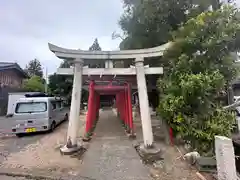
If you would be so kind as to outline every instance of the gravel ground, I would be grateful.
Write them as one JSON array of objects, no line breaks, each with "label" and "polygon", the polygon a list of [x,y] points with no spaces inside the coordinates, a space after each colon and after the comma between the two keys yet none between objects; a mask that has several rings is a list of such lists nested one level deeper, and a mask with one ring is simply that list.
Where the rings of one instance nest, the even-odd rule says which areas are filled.
[{"label": "gravel ground", "polygon": [[0,117],[0,163],[4,161],[9,154],[13,153],[18,152],[26,146],[35,142],[36,142],[42,138],[47,133],[30,134],[21,138],[16,137],[15,135],[11,134],[12,122],[10,118]]},{"label": "gravel ground", "polygon": [[[59,151],[60,146],[64,145],[66,141],[66,137],[68,122],[65,122],[55,129],[54,133],[47,133],[37,140],[36,141],[26,145],[25,147],[9,154],[1,164],[0,168],[5,169],[19,169],[23,172],[29,171],[35,173],[40,171],[53,172],[65,173],[70,174],[75,174],[75,171],[79,170],[79,165],[82,162],[76,158],[71,158],[68,156],[62,156]],[[81,131],[85,129],[84,128],[85,114],[80,117],[81,121],[81,125],[83,127],[79,130]],[[22,138],[26,140],[27,137]],[[39,135],[35,136],[38,138]],[[34,137],[29,137],[30,138],[35,138]],[[79,133],[80,136],[80,131]]]},{"label": "gravel ground", "polygon": [[[65,139],[67,126],[68,122],[65,122],[58,126],[53,133],[42,133],[30,134],[23,137],[19,138],[14,135],[10,133],[12,125],[11,119],[6,118],[4,117],[0,117],[0,167],[3,168],[9,169],[19,168],[24,170],[25,167],[33,167],[35,168],[42,164],[45,166],[51,161],[50,165],[54,163],[52,157],[48,152],[49,148],[60,156],[59,149],[60,143]],[[0,180],[35,180],[31,179],[22,177],[16,177],[6,176],[0,175]],[[55,138],[54,143],[50,143]],[[64,159],[63,162],[60,164],[64,164]],[[61,160],[61,157],[57,158]],[[60,142],[59,137],[62,141]],[[42,158],[38,157],[41,156]]]},{"label": "gravel ground", "polygon": [[[0,117],[0,164],[5,160],[9,154],[20,151],[22,149],[27,145],[35,142],[42,138],[45,135],[43,134],[37,134],[20,138],[16,137],[16,136],[11,134],[12,122],[10,118]],[[0,176],[0,180],[27,180],[26,178],[22,177],[16,177],[4,176]],[[27,179],[30,180],[32,179]]]},{"label": "gravel ground", "polygon": [[196,174],[197,171],[180,158],[182,156],[181,155],[174,146],[169,146],[165,148],[164,151],[163,155],[164,159],[162,166],[159,167],[154,169],[156,173],[155,175],[156,179],[157,180],[199,180],[199,179]]},{"label": "gravel ground", "polygon": [[[179,152],[175,146],[169,146],[165,144],[162,140],[156,140],[155,138],[155,144],[157,147],[161,147],[162,153],[164,160],[157,162],[154,167],[150,167],[151,176],[156,180],[199,180],[199,179],[196,174],[196,169],[188,164],[181,158],[182,154]],[[143,138],[142,135],[141,121],[138,119],[136,119],[135,126],[136,131],[137,135],[137,140],[141,142]],[[152,121],[153,129],[155,130],[160,128],[155,128],[157,127],[161,127],[161,122],[153,117],[152,116]],[[163,129],[158,133],[164,133]],[[207,178],[205,179],[209,180],[213,179]],[[165,134],[161,134],[161,136],[164,135]]]},{"label": "gravel ground", "polygon": [[22,149],[28,145],[36,142],[42,138],[43,136],[44,138],[44,134],[35,134],[37,135],[28,136],[20,138],[14,137],[16,136],[5,137],[2,139],[0,139],[0,163],[4,161],[8,155],[9,156],[12,153],[18,152],[22,150]]}]

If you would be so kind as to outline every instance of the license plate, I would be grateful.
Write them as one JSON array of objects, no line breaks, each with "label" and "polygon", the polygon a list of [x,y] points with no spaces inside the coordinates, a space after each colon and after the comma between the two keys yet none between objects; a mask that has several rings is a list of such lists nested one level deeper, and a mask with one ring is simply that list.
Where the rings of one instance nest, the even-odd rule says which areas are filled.
[{"label": "license plate", "polygon": [[29,133],[32,132],[36,132],[36,128],[28,128],[24,131]]}]

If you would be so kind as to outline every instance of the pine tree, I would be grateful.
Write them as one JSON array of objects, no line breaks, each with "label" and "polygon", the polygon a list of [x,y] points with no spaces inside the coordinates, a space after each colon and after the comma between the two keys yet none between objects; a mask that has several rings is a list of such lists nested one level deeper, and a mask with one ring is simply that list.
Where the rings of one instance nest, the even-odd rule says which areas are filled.
[{"label": "pine tree", "polygon": [[30,77],[37,76],[39,76],[41,79],[43,76],[43,72],[41,64],[39,60],[38,59],[34,59],[30,61],[26,67],[26,71]]},{"label": "pine tree", "polygon": [[98,39],[96,38],[91,46],[89,47],[89,51],[101,51],[102,50],[98,42]]},{"label": "pine tree", "polygon": [[[93,43],[89,48],[89,51],[101,51],[102,50],[98,42],[98,39],[96,38]],[[104,67],[104,62],[103,62],[100,60],[95,63],[94,61],[94,64],[88,63],[90,64],[88,64],[90,68]]]}]

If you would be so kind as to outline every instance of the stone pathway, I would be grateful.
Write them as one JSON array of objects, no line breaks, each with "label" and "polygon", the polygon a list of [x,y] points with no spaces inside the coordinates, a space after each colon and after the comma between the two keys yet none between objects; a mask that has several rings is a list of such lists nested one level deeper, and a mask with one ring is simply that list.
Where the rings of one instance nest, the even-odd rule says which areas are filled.
[{"label": "stone pathway", "polygon": [[148,180],[152,178],[150,178],[148,168],[141,163],[140,158],[134,148],[131,142],[126,135],[118,119],[111,110],[105,110],[100,113],[100,118],[98,123],[96,127],[95,134],[93,138],[90,143],[90,147],[84,156],[80,174],[91,179],[98,180]]}]

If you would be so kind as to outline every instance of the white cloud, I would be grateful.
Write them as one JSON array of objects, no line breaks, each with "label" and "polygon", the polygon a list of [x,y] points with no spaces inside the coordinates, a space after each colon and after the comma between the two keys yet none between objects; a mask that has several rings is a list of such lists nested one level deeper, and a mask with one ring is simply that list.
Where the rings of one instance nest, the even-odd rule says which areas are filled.
[{"label": "white cloud", "polygon": [[0,21],[1,25],[0,34],[0,61],[18,62],[23,68],[28,61],[34,58],[38,58],[41,62],[43,66],[48,68],[49,73],[53,73],[60,64],[61,60],[55,57],[53,53],[48,50],[48,42],[50,42],[63,47],[77,49],[88,49],[93,42],[95,38],[99,38],[99,43],[103,50],[110,50],[117,49],[119,44],[120,40],[111,40],[111,35],[114,30],[120,31],[118,25],[118,20],[122,12],[122,4],[120,0],[106,0],[102,1],[92,0],[85,1],[73,0],[50,0],[33,1],[31,0],[11,0],[7,1],[0,1]]}]

